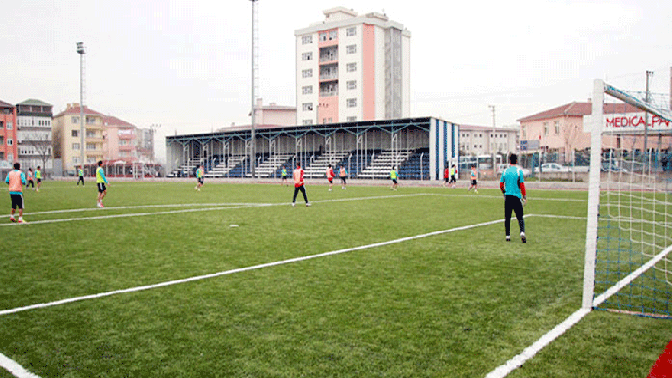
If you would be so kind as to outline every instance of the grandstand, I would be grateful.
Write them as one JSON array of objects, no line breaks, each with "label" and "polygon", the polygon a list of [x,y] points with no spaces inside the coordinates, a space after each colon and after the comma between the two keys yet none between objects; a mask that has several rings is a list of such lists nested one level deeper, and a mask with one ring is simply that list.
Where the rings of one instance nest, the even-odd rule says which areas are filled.
[{"label": "grandstand", "polygon": [[256,178],[277,177],[283,163],[290,171],[298,161],[304,167],[306,178],[322,178],[329,163],[336,169],[341,164],[345,165],[351,179],[387,179],[392,166],[397,166],[401,179],[426,180],[441,180],[446,162],[459,159],[458,145],[459,125],[431,117],[419,118],[282,127],[259,125],[255,127],[256,158],[251,159],[250,152],[252,148],[250,127],[238,127],[207,134],[174,135],[166,138],[169,177],[192,175],[195,168],[201,163],[205,166],[206,177],[226,177],[251,178],[251,164],[255,165]]}]

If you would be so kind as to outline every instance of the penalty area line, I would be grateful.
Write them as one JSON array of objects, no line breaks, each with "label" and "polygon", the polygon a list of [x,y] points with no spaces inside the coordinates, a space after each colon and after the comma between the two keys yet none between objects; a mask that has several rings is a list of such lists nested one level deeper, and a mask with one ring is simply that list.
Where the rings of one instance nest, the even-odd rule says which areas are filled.
[{"label": "penalty area line", "polygon": [[18,378],[40,378],[40,377],[28,371],[16,362],[8,357],[1,353],[0,354],[0,364],[4,369],[8,371],[13,375]]},{"label": "penalty area line", "polygon": [[503,218],[487,222],[457,227],[446,230],[435,231],[419,235],[400,238],[388,241],[369,244],[355,247],[336,250],[318,254],[298,257],[280,261],[266,263],[253,266],[228,270],[210,274],[201,275],[183,279],[167,281],[151,285],[138,286],[120,290],[104,292],[84,296],[69,298],[51,302],[31,305],[10,309],[0,311],[0,316],[7,315],[30,310],[46,308],[61,305],[92,299],[97,299],[119,294],[138,292],[152,289],[208,279],[228,275],[266,268],[305,261],[312,259],[336,255],[348,252],[364,250],[433,236],[487,226],[503,222]]}]

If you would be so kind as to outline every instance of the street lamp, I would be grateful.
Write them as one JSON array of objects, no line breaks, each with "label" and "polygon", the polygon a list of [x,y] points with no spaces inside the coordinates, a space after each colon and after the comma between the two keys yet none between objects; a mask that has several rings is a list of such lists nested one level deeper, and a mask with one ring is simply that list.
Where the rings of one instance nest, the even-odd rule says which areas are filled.
[{"label": "street lamp", "polygon": [[85,142],[84,135],[85,131],[84,124],[84,113],[83,109],[84,105],[83,101],[84,93],[84,60],[85,50],[83,42],[77,42],[77,52],[80,56],[80,121],[80,140],[81,162],[81,167],[84,168],[85,158]]}]

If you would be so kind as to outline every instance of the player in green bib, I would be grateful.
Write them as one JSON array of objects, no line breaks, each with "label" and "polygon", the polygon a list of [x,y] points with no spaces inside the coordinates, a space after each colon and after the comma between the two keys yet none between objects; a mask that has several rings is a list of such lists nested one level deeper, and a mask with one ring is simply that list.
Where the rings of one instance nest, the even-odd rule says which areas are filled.
[{"label": "player in green bib", "polygon": [[396,166],[393,166],[391,171],[390,172],[390,179],[392,180],[393,184],[391,188],[393,190],[397,190],[398,184],[398,173],[396,169]]},{"label": "player in green bib", "polygon": [[282,179],[281,181],[281,185],[283,185],[283,183],[288,186],[287,179],[287,171],[284,165],[282,165],[281,175]]},{"label": "player in green bib", "polygon": [[42,167],[38,166],[35,172],[35,177],[37,181],[37,185],[36,192],[39,192],[42,180],[41,172],[41,168]]},{"label": "player in green bib", "polygon": [[197,186],[194,188],[198,191],[200,191],[200,188],[203,186],[204,182],[204,169],[203,165],[200,165],[196,171],[197,182]]},{"label": "player in green bib", "polygon": [[102,167],[103,162],[99,160],[98,164],[98,168],[96,170],[96,181],[99,193],[98,198],[98,208],[104,208],[102,201],[106,194],[106,184],[110,185],[106,178],[104,171]]},{"label": "player in green bib", "polygon": [[84,187],[84,172],[81,166],[78,169],[78,174],[79,178],[77,184],[78,186],[80,182],[81,182]]}]

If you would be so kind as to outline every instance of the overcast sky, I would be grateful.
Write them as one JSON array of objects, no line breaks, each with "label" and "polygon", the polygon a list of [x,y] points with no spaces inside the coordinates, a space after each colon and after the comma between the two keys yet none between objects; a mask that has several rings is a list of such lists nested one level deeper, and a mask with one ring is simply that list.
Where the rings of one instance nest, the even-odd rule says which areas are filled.
[{"label": "overcast sky", "polygon": [[[342,5],[359,13],[382,12],[411,31],[411,116],[436,116],[452,122],[475,125],[492,125],[492,112],[487,105],[494,105],[497,126],[515,125],[517,119],[573,101],[586,101],[591,95],[593,79],[600,78],[622,89],[645,90],[645,70],[655,71],[650,83],[652,92],[669,93],[672,58],[672,1],[653,0],[576,1],[572,0],[392,1],[375,0],[293,1],[259,0],[259,96],[267,103],[295,106],[295,30],[323,20],[323,10]],[[55,114],[65,109],[66,103],[79,102],[79,60],[75,42],[84,41],[86,48],[86,105],[95,110],[118,117],[139,127],[161,124],[158,156],[165,156],[164,134],[206,132],[235,123],[249,125],[251,61],[251,2],[246,0],[199,1],[179,0],[15,0],[3,6],[3,20],[0,24],[0,100],[14,104],[33,97],[53,104]]]}]

